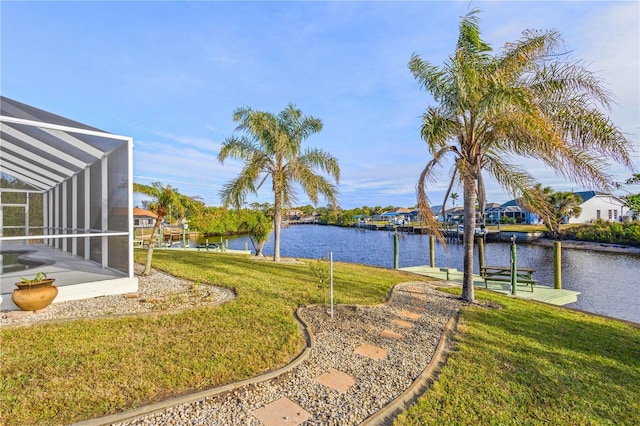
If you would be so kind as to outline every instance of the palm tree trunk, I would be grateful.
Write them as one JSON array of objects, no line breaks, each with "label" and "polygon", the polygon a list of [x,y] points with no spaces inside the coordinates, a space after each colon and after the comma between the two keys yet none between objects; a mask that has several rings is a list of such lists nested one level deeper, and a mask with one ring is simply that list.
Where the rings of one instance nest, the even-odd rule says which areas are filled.
[{"label": "palm tree trunk", "polygon": [[274,201],[274,255],[273,259],[275,263],[280,261],[280,238],[282,209],[281,202],[281,196],[276,190]]},{"label": "palm tree trunk", "polygon": [[261,257],[263,257],[264,256],[262,251],[265,244],[265,241],[261,241],[256,244],[256,256]]},{"label": "palm tree trunk", "polygon": [[462,299],[469,302],[473,303],[475,299],[474,293],[473,274],[473,255],[474,239],[475,217],[475,208],[476,196],[475,179],[471,176],[466,175],[463,180],[464,201],[463,199],[464,213],[463,219],[464,231],[463,239],[464,249],[463,271],[464,269],[462,292]]},{"label": "palm tree trunk", "polygon": [[158,234],[160,226],[159,226],[164,216],[158,216],[155,222],[154,227],[150,236],[149,241],[149,247],[147,252],[145,268],[143,274],[144,276],[148,276],[150,274],[153,252],[153,251],[157,243],[156,235]]}]

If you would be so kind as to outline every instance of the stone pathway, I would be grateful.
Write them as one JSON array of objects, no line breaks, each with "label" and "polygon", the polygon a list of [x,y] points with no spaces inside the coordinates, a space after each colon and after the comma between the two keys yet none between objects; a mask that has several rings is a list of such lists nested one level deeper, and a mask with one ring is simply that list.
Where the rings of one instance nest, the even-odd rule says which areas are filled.
[{"label": "stone pathway", "polygon": [[276,377],[217,394],[215,390],[198,400],[175,405],[168,401],[163,402],[165,408],[132,418],[128,413],[121,413],[119,422],[106,423],[99,418],[85,424],[147,425],[151,424],[176,425],[353,425],[362,423],[403,393],[419,378],[431,360],[448,320],[457,314],[461,302],[455,297],[435,291],[427,283],[403,283],[397,286],[389,303],[371,307],[357,307],[341,306],[334,307],[334,318],[330,317],[324,307],[314,306],[303,308],[299,311],[301,318],[307,323],[315,341],[306,360],[288,371]]}]

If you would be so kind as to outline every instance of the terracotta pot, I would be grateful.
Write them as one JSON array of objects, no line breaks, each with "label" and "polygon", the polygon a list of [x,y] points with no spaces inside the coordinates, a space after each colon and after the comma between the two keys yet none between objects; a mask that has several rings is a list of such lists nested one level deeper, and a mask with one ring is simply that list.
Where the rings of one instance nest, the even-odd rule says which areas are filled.
[{"label": "terracotta pot", "polygon": [[58,293],[58,287],[49,284],[48,285],[35,287],[33,284],[31,288],[19,289],[14,290],[12,294],[12,300],[22,311],[33,311],[45,308],[54,300]]}]

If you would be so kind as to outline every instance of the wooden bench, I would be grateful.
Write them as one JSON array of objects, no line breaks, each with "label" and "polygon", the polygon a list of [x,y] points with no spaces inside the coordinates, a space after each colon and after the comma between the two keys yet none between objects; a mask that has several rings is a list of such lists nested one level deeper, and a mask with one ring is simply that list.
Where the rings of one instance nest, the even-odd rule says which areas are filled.
[{"label": "wooden bench", "polygon": [[[485,288],[488,288],[487,281],[507,282],[511,282],[511,267],[493,266],[485,266],[481,268],[481,276],[485,282]],[[518,267],[516,273],[517,284],[531,286],[531,291],[534,292],[534,285],[538,282],[532,277],[536,269]]]}]

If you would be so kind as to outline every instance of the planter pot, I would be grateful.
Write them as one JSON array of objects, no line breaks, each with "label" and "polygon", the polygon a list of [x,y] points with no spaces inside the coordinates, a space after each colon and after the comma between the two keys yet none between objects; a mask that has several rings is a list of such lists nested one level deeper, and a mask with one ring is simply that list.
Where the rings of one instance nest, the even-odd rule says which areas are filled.
[{"label": "planter pot", "polygon": [[54,300],[58,293],[58,288],[52,285],[53,279],[49,279],[29,285],[26,283],[15,283],[19,288],[13,291],[12,296],[12,300],[22,311],[33,311],[45,308]]}]

